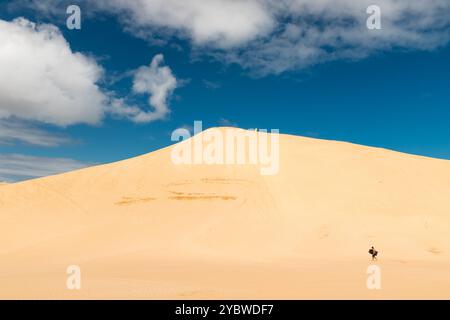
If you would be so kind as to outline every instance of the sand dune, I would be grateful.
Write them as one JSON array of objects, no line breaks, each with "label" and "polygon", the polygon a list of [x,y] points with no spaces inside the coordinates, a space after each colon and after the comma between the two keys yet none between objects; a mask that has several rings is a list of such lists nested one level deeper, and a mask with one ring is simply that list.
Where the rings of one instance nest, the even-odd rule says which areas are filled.
[{"label": "sand dune", "polygon": [[[0,187],[0,298],[141,298],[145,299],[250,298],[298,299],[309,298],[388,298],[450,298],[450,162],[340,142],[280,135],[280,169],[278,175],[262,176],[255,165],[173,165],[170,158],[171,147],[123,161],[15,184]],[[382,272],[382,290],[368,290],[366,286],[366,269],[371,263],[367,250],[372,244],[380,251],[378,264]],[[67,290],[67,265],[80,265],[82,273],[82,290]]]}]

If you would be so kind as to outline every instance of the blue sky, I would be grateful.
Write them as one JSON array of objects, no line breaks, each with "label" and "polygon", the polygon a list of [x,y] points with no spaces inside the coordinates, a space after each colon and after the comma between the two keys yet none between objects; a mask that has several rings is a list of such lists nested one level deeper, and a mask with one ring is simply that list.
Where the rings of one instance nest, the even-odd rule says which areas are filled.
[{"label": "blue sky", "polygon": [[[69,30],[66,26],[65,3],[48,0],[48,5],[37,8],[33,1],[19,1],[12,5],[0,7],[0,18],[9,25],[18,16],[38,24],[53,24],[59,31],[72,52],[88,57],[103,73],[95,79],[100,93],[127,99],[127,105],[137,107],[145,112],[151,112],[153,107],[147,100],[155,91],[140,93],[132,92],[137,69],[148,66],[156,55],[161,54],[164,59],[160,67],[167,67],[178,85],[169,92],[163,104],[170,111],[159,119],[138,123],[130,117],[107,112],[94,124],[82,118],[61,125],[52,114],[42,116],[38,108],[35,118],[31,117],[34,111],[15,112],[10,105],[15,105],[15,96],[2,99],[0,90],[0,180],[14,181],[71,169],[90,164],[110,162],[149,152],[170,144],[170,134],[176,128],[192,125],[194,120],[203,120],[204,127],[231,125],[247,128],[277,128],[282,133],[345,141],[450,160],[450,54],[449,33],[450,19],[422,1],[417,1],[417,10],[425,15],[420,29],[414,30],[414,37],[406,36],[398,23],[404,23],[409,33],[412,22],[405,21],[401,7],[397,12],[388,12],[384,29],[368,40],[356,40],[354,27],[340,31],[339,40],[352,33],[351,40],[340,40],[339,45],[333,37],[329,47],[312,39],[314,34],[288,39],[289,45],[298,40],[292,48],[278,41],[286,36],[276,32],[273,23],[285,28],[287,22],[273,19],[266,23],[271,11],[254,20],[258,31],[272,26],[272,33],[254,34],[252,26],[244,26],[237,31],[226,27],[205,25],[206,31],[198,30],[177,17],[168,25],[151,20],[142,22],[138,17],[130,16],[135,8],[123,8],[123,3],[111,8],[93,8],[88,0],[80,2],[82,25],[81,30]],[[311,13],[316,19],[309,26],[301,14],[291,16],[307,33],[325,20],[311,8]],[[159,1],[148,0],[149,10],[166,10],[157,7]],[[389,37],[379,34],[388,32],[391,24],[397,28]],[[48,168],[53,158],[59,161],[59,166]],[[29,138],[29,134],[43,138],[36,143]],[[41,53],[29,50],[29,59]],[[367,19],[363,12],[354,19]],[[436,19],[437,26],[428,20],[430,16]],[[304,40],[310,47],[298,47]],[[310,57],[299,51],[313,51]],[[202,20],[202,13],[191,18]],[[25,165],[27,174],[19,173]],[[250,32],[235,35],[247,28]],[[1,108],[9,111],[2,117]],[[337,9],[333,13],[339,16],[342,12]],[[33,89],[27,89],[30,95],[34,95]],[[193,12],[205,10],[194,7]],[[331,30],[333,24],[325,21]],[[351,2],[342,1],[344,7]],[[317,51],[318,46],[326,51]],[[2,58],[0,46],[0,66]]]}]

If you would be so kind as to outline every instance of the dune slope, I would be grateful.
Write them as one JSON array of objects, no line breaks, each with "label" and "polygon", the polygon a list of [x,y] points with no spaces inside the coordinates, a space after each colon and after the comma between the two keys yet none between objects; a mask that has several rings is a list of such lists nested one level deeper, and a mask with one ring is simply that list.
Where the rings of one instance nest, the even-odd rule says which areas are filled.
[{"label": "dune slope", "polygon": [[[67,299],[90,298],[195,299],[200,298],[266,298],[270,299],[337,298],[387,299],[396,298],[450,298],[450,162],[346,143],[280,135],[280,169],[277,175],[263,176],[255,165],[174,165],[170,159],[171,147],[127,160],[15,184],[3,185],[0,190],[0,298],[60,298]],[[367,268],[372,263],[367,252],[372,244],[380,251],[378,264],[382,275],[382,289],[370,290],[366,288]],[[66,268],[70,265],[81,266],[82,290],[68,290]]]}]

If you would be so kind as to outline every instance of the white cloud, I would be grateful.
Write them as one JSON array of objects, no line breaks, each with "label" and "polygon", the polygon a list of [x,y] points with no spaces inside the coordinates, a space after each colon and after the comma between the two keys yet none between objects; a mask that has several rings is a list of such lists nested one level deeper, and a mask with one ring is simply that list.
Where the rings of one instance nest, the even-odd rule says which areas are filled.
[{"label": "white cloud", "polygon": [[146,28],[164,30],[170,29],[191,39],[195,44],[202,45],[208,44],[216,47],[225,48],[236,46],[254,39],[262,34],[269,32],[273,26],[272,16],[266,9],[263,1],[243,0],[239,1],[219,0],[139,0],[132,1],[124,0],[94,1],[88,0],[91,4],[105,10],[116,12],[128,27],[135,31],[141,31]]},{"label": "white cloud", "polygon": [[57,146],[63,144],[69,143],[72,141],[68,138],[64,137],[46,131],[33,126],[27,123],[21,121],[0,119],[0,144],[8,144],[13,143],[17,141],[22,142],[29,144],[47,147]]},{"label": "white cloud", "polygon": [[[319,63],[343,59],[348,60],[358,60],[380,52],[384,52],[397,49],[418,50],[429,50],[447,44],[450,39],[450,0],[418,0],[410,1],[378,0],[374,2],[370,0],[318,0],[314,1],[300,0],[272,2],[273,13],[279,17],[277,30],[270,36],[248,43],[245,50],[221,52],[217,56],[225,61],[238,63],[244,67],[260,74],[276,74],[291,70],[303,69]],[[369,15],[365,11],[370,4],[377,4],[381,9],[382,30],[369,30],[366,26],[366,21]]]},{"label": "white cloud", "polygon": [[170,112],[168,101],[177,84],[177,80],[169,67],[163,65],[163,55],[156,55],[149,66],[142,66],[135,72],[132,91],[137,94],[149,94],[149,105],[155,110],[146,112],[147,106],[128,106],[123,98],[116,97],[115,93],[98,86],[105,70],[92,59],[78,52],[73,52],[58,28],[49,24],[36,24],[23,18],[18,18],[10,22],[0,19],[0,119],[18,119],[25,120],[19,129],[3,122],[0,133],[0,142],[19,140],[40,145],[55,145],[61,142],[58,138],[49,136],[42,132],[32,128],[26,129],[24,125],[26,121],[34,121],[61,126],[66,126],[82,123],[94,125],[100,123],[106,114],[111,113],[141,123],[162,119]]},{"label": "white cloud", "polygon": [[238,127],[237,123],[228,119],[224,118],[220,118],[218,121],[218,123],[220,126],[227,127]]},{"label": "white cloud", "polygon": [[0,118],[15,117],[63,126],[79,123],[95,124],[100,122],[105,112],[105,96],[96,84],[101,79],[102,69],[93,60],[80,53],[72,52],[69,45],[55,26],[46,24],[38,25],[19,17],[11,22],[0,20]]},{"label": "white cloud", "polygon": [[161,54],[154,56],[149,66],[142,66],[135,71],[133,78],[133,91],[137,94],[149,94],[148,103],[155,110],[147,111],[135,106],[128,106],[123,99],[114,99],[112,106],[113,113],[126,117],[135,122],[141,123],[164,119],[170,111],[168,104],[170,98],[178,83],[171,70],[168,66],[163,66],[164,56]]},{"label": "white cloud", "polygon": [[221,84],[219,82],[211,81],[205,79],[204,78],[202,82],[204,86],[208,89],[214,90],[220,88],[221,86]]},{"label": "white cloud", "polygon": [[[137,0],[133,1],[121,0],[98,1],[84,0],[88,7],[115,13],[124,24],[125,29],[140,37],[147,37],[151,39],[169,37],[175,35],[191,41],[194,48],[203,54],[209,54],[226,63],[236,63],[247,69],[260,74],[276,74],[291,70],[306,68],[316,64],[340,59],[357,60],[381,52],[399,49],[428,50],[447,44],[450,39],[450,0],[415,0],[411,1],[385,0],[210,0]],[[381,8],[382,30],[368,30],[366,26],[367,7],[374,4]],[[49,8],[54,0],[46,0]]]},{"label": "white cloud", "polygon": [[76,160],[64,158],[53,158],[29,156],[20,154],[0,154],[0,181],[6,181],[11,182],[18,181],[45,176],[61,173],[86,167],[92,164],[90,164],[81,162]]}]

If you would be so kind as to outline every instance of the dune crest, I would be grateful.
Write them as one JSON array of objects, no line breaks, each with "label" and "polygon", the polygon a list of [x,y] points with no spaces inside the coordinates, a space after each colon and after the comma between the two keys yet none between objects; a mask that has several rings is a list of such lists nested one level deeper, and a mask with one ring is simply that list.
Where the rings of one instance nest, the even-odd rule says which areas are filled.
[{"label": "dune crest", "polygon": [[[172,146],[144,155],[114,163],[87,168],[63,174],[8,185],[0,187],[0,298],[147,298],[152,299],[243,298],[290,299],[313,298],[450,298],[450,161],[429,158],[347,143],[284,135],[280,135],[279,173],[263,176],[256,165],[174,165],[171,160]],[[382,272],[382,290],[368,290],[366,286],[367,267],[372,264],[367,251],[373,244],[379,251],[378,265]],[[79,265],[82,273],[82,290],[68,290],[65,286],[68,265]],[[199,139],[203,133],[190,139]]]}]

